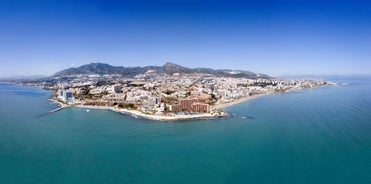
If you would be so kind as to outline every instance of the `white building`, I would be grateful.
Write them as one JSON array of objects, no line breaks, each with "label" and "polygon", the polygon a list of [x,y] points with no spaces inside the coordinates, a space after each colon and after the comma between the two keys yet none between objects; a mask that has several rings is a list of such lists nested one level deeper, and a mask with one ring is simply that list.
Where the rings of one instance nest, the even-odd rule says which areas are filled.
[{"label": "white building", "polygon": [[60,89],[58,91],[58,99],[62,100],[63,101],[70,101],[74,100],[74,98],[73,94],[70,90]]}]

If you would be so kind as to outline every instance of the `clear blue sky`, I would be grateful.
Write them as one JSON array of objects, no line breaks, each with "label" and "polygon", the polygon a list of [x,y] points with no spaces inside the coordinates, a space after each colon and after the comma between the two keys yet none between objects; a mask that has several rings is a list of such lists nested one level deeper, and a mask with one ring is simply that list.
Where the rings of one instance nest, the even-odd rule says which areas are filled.
[{"label": "clear blue sky", "polygon": [[202,67],[240,69],[269,74],[274,76],[290,74],[358,74],[371,72],[371,2],[355,0],[300,0],[292,1],[284,0],[208,1],[204,0],[164,1],[154,1],[135,0],[129,1],[105,0],[0,0],[0,77],[40,74],[49,75],[62,69],[94,62],[102,62],[118,66],[131,66],[162,65],[166,62],[172,62],[189,67]]}]

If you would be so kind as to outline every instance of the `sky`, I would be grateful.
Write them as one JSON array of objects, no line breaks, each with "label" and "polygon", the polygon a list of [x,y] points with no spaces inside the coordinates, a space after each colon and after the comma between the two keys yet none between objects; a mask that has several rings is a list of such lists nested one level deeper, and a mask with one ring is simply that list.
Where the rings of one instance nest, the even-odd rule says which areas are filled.
[{"label": "sky", "polygon": [[154,65],[161,66],[167,62],[171,62],[188,67],[205,67],[219,69],[240,69],[274,76],[304,74],[324,75],[331,74],[371,74],[371,2],[356,0],[248,0],[242,1],[224,0],[163,0],[157,1],[131,0],[0,0],[0,77],[6,77],[30,75],[50,75],[61,70],[94,62],[107,63],[116,66],[141,66]]}]

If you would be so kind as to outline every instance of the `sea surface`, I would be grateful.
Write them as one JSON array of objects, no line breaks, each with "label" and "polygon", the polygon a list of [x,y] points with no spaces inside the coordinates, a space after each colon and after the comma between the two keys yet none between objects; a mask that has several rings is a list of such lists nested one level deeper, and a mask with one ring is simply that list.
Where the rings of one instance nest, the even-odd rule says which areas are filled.
[{"label": "sea surface", "polygon": [[231,118],[208,120],[199,120],[172,122],[168,121],[153,121],[134,117],[106,110],[100,110],[76,108],[67,108],[52,114],[46,113],[58,106],[48,100],[51,92],[36,88],[9,84],[0,84],[0,184],[34,184],[111,183],[222,183],[297,183],[304,184],[309,183],[318,184],[322,183],[367,184],[371,183],[371,78],[362,77],[354,78],[338,78],[333,81],[349,83],[342,86],[328,86],[266,96],[226,108],[225,110],[233,114]]}]

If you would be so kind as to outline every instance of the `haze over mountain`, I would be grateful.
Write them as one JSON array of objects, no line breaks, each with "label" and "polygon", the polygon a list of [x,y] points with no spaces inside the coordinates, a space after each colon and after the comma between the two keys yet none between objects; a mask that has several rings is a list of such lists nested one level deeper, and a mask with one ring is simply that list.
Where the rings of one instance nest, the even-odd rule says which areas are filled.
[{"label": "haze over mountain", "polygon": [[111,74],[115,74],[120,75],[124,77],[134,77],[141,74],[163,74],[172,75],[177,74],[181,75],[186,74],[208,74],[219,77],[224,77],[249,78],[253,79],[260,78],[271,78],[270,76],[263,74],[257,74],[249,71],[225,69],[219,70],[207,68],[189,68],[185,67],[172,63],[167,63],[162,66],[126,67],[120,66],[112,66],[108,64],[104,63],[92,63],[76,67],[66,69],[56,73],[51,77],[58,77],[76,75],[96,74],[100,75]]}]

